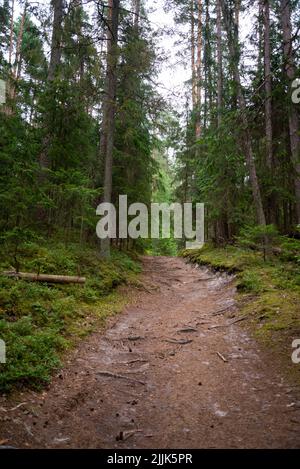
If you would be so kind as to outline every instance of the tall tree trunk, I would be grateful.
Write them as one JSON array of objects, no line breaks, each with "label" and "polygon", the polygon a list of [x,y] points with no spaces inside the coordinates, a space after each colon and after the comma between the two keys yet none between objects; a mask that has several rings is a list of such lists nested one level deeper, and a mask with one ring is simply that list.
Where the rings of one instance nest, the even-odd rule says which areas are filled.
[{"label": "tall tree trunk", "polygon": [[[119,0],[109,0],[108,4],[107,27],[107,57],[105,85],[105,94],[103,111],[102,138],[100,149],[102,158],[104,158],[104,185],[103,202],[110,203],[112,195],[112,178],[113,156],[115,121],[116,99],[117,71],[118,49],[119,3]],[[101,240],[101,255],[108,258],[110,254],[110,239]]]},{"label": "tall tree trunk", "polygon": [[[300,169],[299,152],[300,148],[299,125],[299,118],[298,111],[295,104],[290,99],[289,108],[289,125],[290,141],[292,160],[295,174],[294,177],[294,182],[296,202],[296,208],[297,224],[300,224]],[[285,67],[285,72],[289,86],[295,78],[295,64],[293,56],[292,28],[291,23],[291,19],[290,0],[281,0],[281,18],[283,37],[283,44]]]},{"label": "tall tree trunk", "polygon": [[[54,80],[61,62],[61,50],[62,32],[63,10],[63,0],[52,0],[52,5],[54,10],[53,14],[52,33],[51,45],[50,60],[48,70],[47,78],[48,84],[51,84]],[[42,171],[40,177],[41,182],[43,182],[45,178],[45,170],[50,169],[50,163],[48,155],[48,148],[50,137],[48,134],[43,141],[42,150],[39,157],[39,163]]]},{"label": "tall tree trunk", "polygon": [[266,0],[259,0],[258,9],[258,18],[257,16],[258,22],[258,54],[257,61],[258,79],[260,85],[263,75],[263,71],[262,73],[263,68],[264,52],[264,1]]},{"label": "tall tree trunk", "polygon": [[222,51],[222,25],[221,4],[221,0],[217,0],[217,65],[218,69],[217,88],[217,118],[218,128],[220,128],[221,122],[221,118],[223,102],[223,74]]},{"label": "tall tree trunk", "polygon": [[16,53],[14,66],[12,74],[12,83],[10,87],[10,95],[12,102],[15,100],[16,96],[16,85],[21,76],[22,56],[22,50],[21,52],[24,32],[24,26],[26,17],[27,7],[28,6],[27,1],[24,6],[24,9],[21,18],[20,24],[20,28],[18,34],[16,48]]},{"label": "tall tree trunk", "polygon": [[241,120],[243,128],[243,136],[246,161],[248,169],[253,198],[256,214],[257,223],[260,225],[266,225],[266,220],[262,202],[261,193],[257,175],[255,161],[247,115],[247,107],[241,83],[239,68],[239,58],[238,23],[238,19],[239,15],[236,11],[239,2],[237,1],[233,19],[233,13],[228,6],[226,0],[221,0],[223,16],[228,40],[228,44],[231,63],[234,78],[236,87],[237,98],[241,116]]},{"label": "tall tree trunk", "polygon": [[9,43],[8,58],[8,62],[10,66],[10,72],[9,70],[10,75],[7,80],[6,85],[5,94],[6,96],[4,105],[0,107],[0,109],[3,109],[4,114],[9,115],[12,113],[11,102],[10,104],[11,94],[11,89],[12,83],[11,85],[12,75],[12,67],[11,69],[12,61],[13,48],[14,30],[14,12],[15,0],[12,0],[11,10],[10,23],[10,36]]},{"label": "tall tree trunk", "polygon": [[275,195],[272,188],[273,170],[273,137],[272,114],[272,85],[271,66],[270,21],[270,0],[261,0],[261,12],[263,13],[264,35],[264,72],[265,94],[265,123],[266,145],[266,167],[268,171],[268,180],[269,191],[267,203],[268,207],[267,206],[268,223],[275,223],[276,215],[276,210]]},{"label": "tall tree trunk", "polygon": [[[70,8],[74,10],[76,14],[76,27],[74,31],[75,33],[76,31],[77,36],[81,38],[83,34],[82,22],[83,22],[82,14],[83,10],[82,0],[71,0],[70,3]],[[78,76],[79,83],[81,84],[83,83],[84,73],[85,58],[82,52],[82,46],[79,39],[78,44],[78,55],[79,59]],[[79,18],[79,23],[78,21]]]},{"label": "tall tree trunk", "polygon": [[234,19],[237,30],[237,39],[239,35],[240,18],[240,14],[241,0],[235,0],[234,3],[235,3],[234,14]]},{"label": "tall tree trunk", "polygon": [[137,30],[139,26],[140,13],[141,1],[142,0],[133,0],[133,4],[134,20],[133,22],[134,28],[135,29]]},{"label": "tall tree trunk", "polygon": [[204,120],[203,124],[205,130],[210,122],[213,100],[213,85],[212,62],[211,32],[210,4],[210,0],[205,0],[205,37],[204,60],[204,90],[205,94],[204,113]]},{"label": "tall tree trunk", "polygon": [[61,51],[62,31],[63,9],[63,0],[52,0],[52,4],[54,9],[53,23],[52,28],[51,51],[50,60],[48,71],[48,81],[50,82],[54,80],[59,66],[61,62]]},{"label": "tall tree trunk", "polygon": [[14,0],[12,3],[12,8],[10,28],[10,34],[9,55],[8,59],[10,66],[11,64],[10,76],[7,83],[7,87],[6,91],[8,99],[8,102],[5,107],[5,113],[8,115],[12,115],[14,112],[14,108],[13,104],[16,97],[16,83],[20,77],[21,67],[21,49],[23,37],[25,18],[26,18],[27,2],[25,2],[24,9],[21,17],[20,26],[17,39],[16,48],[15,58],[13,66],[12,65],[13,44],[14,28]]},{"label": "tall tree trunk", "polygon": [[15,0],[12,0],[11,14],[10,29],[10,33],[9,52],[9,63],[11,66],[12,62],[13,42],[14,26],[14,8]]},{"label": "tall tree trunk", "polygon": [[[217,16],[217,82],[217,124],[219,130],[222,122],[223,92],[223,63],[222,40],[222,15],[221,0],[217,0],[216,10]],[[228,209],[229,197],[225,196],[224,200],[225,202],[224,206],[220,214],[219,218],[216,222],[216,232],[217,234],[216,239],[217,243],[226,241],[229,237],[228,216]]]},{"label": "tall tree trunk", "polygon": [[196,81],[197,79],[197,104],[196,125],[196,139],[199,139],[201,136],[201,115],[202,93],[202,49],[203,43],[202,20],[202,0],[198,0],[198,11],[197,34],[197,62],[196,66],[197,76]]},{"label": "tall tree trunk", "polygon": [[264,63],[265,85],[265,118],[266,140],[266,161],[268,169],[272,172],[273,160],[273,139],[272,116],[272,84],[271,71],[270,48],[270,9],[269,0],[264,0]]},{"label": "tall tree trunk", "polygon": [[192,80],[192,104],[193,110],[195,113],[197,102],[197,92],[196,75],[195,54],[195,26],[194,9],[195,3],[194,5],[194,0],[191,0],[191,58]]}]

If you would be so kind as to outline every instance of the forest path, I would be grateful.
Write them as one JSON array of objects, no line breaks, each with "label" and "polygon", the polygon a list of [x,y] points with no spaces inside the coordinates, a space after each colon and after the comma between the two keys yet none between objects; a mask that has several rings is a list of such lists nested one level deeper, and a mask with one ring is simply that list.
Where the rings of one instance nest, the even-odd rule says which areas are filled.
[{"label": "forest path", "polygon": [[258,345],[235,320],[234,289],[231,278],[224,275],[215,275],[206,269],[193,267],[178,258],[148,257],[143,259],[144,267],[143,281],[146,290],[138,293],[134,303],[126,308],[122,314],[112,319],[105,331],[95,333],[80,344],[62,372],[53,381],[48,390],[41,393],[27,392],[18,397],[20,406],[12,411],[0,412],[1,422],[0,440],[17,447],[70,448],[191,448],[300,447],[300,406],[294,395],[295,391],[282,376],[270,355],[259,349]]}]

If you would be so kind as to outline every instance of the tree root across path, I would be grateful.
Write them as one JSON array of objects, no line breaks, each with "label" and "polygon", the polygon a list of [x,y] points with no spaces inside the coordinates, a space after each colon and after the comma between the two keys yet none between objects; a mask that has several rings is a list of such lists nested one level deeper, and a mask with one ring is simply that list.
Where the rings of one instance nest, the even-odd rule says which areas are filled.
[{"label": "tree root across path", "polygon": [[[135,289],[135,301],[118,316],[110,320],[105,331],[96,332],[79,344],[78,349],[66,359],[63,371],[57,374],[48,388],[41,393],[28,391],[10,398],[2,396],[0,400],[0,440],[3,446],[34,448],[243,448],[299,447],[300,423],[299,389],[290,385],[272,354],[260,349],[257,343],[239,323],[246,325],[247,316],[240,317],[234,302],[235,291],[231,279],[225,275],[213,275],[206,268],[196,269],[177,258],[146,257],[143,261],[145,268],[142,280],[144,285],[151,285],[151,292],[146,288]],[[231,314],[233,307],[236,313],[235,319],[227,320],[227,313]]]}]

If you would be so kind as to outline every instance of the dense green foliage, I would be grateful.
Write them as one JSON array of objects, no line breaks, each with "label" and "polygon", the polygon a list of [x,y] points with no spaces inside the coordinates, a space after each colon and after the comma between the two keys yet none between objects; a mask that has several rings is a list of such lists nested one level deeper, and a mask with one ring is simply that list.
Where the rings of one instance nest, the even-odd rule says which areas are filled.
[{"label": "dense green foliage", "polygon": [[[10,45],[9,31],[11,8],[10,2],[6,2],[0,13],[6,18],[6,30],[1,49],[0,78],[7,80],[7,103],[1,107],[0,126],[1,173],[0,180],[0,222],[2,239],[20,234],[20,243],[37,234],[55,236],[56,232],[62,233],[67,241],[73,239],[76,232],[81,242],[95,240],[96,208],[103,192],[103,171],[104,163],[99,152],[105,66],[105,59],[102,52],[106,24],[100,9],[95,19],[80,2],[71,2],[69,8],[64,7],[60,51],[60,60],[57,66],[54,79],[49,80],[45,35],[49,42],[52,34],[48,27],[52,17],[50,6],[41,9],[28,4],[22,25],[22,15],[15,19],[12,47],[12,60],[8,60]],[[151,154],[158,142],[153,135],[153,120],[150,113],[160,113],[155,92],[149,79],[155,72],[156,60],[151,30],[145,18],[137,30],[132,23],[132,17],[126,9],[122,9],[121,19],[118,69],[116,126],[114,151],[113,202],[117,203],[119,194],[128,194],[129,203],[137,200],[150,204],[152,195],[152,179],[159,168]]]},{"label": "dense green foliage", "polygon": [[[135,282],[135,276],[140,270],[138,263],[124,253],[113,252],[110,261],[105,261],[94,255],[96,250],[70,242],[67,247],[60,242],[51,243],[40,240],[39,244],[31,242],[23,246],[21,270],[54,273],[59,272],[63,275],[81,275],[87,278],[85,285],[52,285],[0,277],[0,337],[5,341],[7,350],[7,364],[1,364],[0,383],[0,391],[7,391],[13,386],[27,385],[38,386],[48,382],[52,371],[60,366],[60,353],[71,346],[78,337],[82,337],[94,329],[96,325],[101,325],[106,317],[119,311],[127,301],[126,295],[113,292],[114,288],[122,283]],[[5,252],[1,251],[1,270],[8,269],[10,265],[10,259]]]},{"label": "dense green foliage", "polygon": [[[291,84],[285,74],[285,58],[283,54],[283,30],[281,18],[283,3],[289,3],[293,34],[291,44],[294,78],[299,77],[299,2],[268,2],[270,9],[270,43],[271,97],[267,97],[265,87],[264,47],[265,27],[262,6],[264,2],[208,1],[196,2],[172,0],[178,23],[194,27],[194,37],[185,35],[184,48],[190,53],[192,45],[197,49],[197,25],[199,17],[198,5],[203,5],[200,15],[202,46],[200,53],[202,59],[199,79],[194,77],[195,87],[200,85],[202,102],[198,106],[190,104],[184,113],[185,125],[180,150],[177,154],[177,175],[178,185],[177,194],[180,199],[206,203],[207,238],[212,239],[218,244],[230,241],[244,225],[255,225],[256,220],[249,167],[246,163],[246,143],[245,124],[252,146],[255,166],[267,224],[273,224],[282,233],[293,233],[299,221],[296,212],[297,197],[294,183],[297,178],[290,142],[289,115],[294,105],[291,98]],[[233,69],[233,60],[230,54],[230,47],[234,40],[234,26],[228,38],[223,14],[226,9],[229,16],[234,19],[238,15],[254,15],[247,41],[243,29],[246,23],[240,23],[240,40],[236,47],[239,70],[246,107],[245,111],[239,106],[238,87]],[[271,145],[272,157],[268,162],[265,103],[270,99],[272,135]],[[218,60],[217,6],[219,2],[222,13],[220,47],[222,64]],[[194,134],[197,120],[200,126],[200,134]],[[296,160],[300,160],[299,145]],[[296,130],[299,142],[299,125]],[[246,125],[242,115],[246,115]],[[296,111],[299,116],[299,104]],[[191,97],[191,83],[189,89]]]},{"label": "dense green foliage", "polygon": [[[108,199],[118,207],[119,195],[128,194],[128,203],[143,202],[150,208],[151,202],[204,202],[206,207],[205,238],[217,249],[189,255],[194,260],[238,271],[240,291],[261,295],[255,304],[259,315],[264,307],[273,322],[283,288],[288,299],[282,309],[291,305],[287,316],[293,315],[299,287],[299,225],[300,221],[299,108],[291,99],[292,79],[299,77],[299,1],[287,2],[289,11],[282,8],[283,1],[165,0],[165,7],[173,10],[180,47],[179,60],[192,71],[185,90],[185,110],[177,100],[169,104],[159,95],[156,84],[161,62],[159,29],[147,19],[148,2],[144,1],[99,2],[52,0],[43,4],[29,1],[5,0],[0,4],[0,79],[6,82],[6,102],[0,106],[0,268],[58,274],[87,275],[85,287],[40,285],[0,276],[0,336],[8,345],[8,362],[0,372],[0,389],[7,389],[17,383],[39,384],[48,380],[52,369],[58,366],[59,354],[80,331],[88,331],[95,318],[103,318],[115,301],[106,295],[138,268],[127,252],[144,252],[156,255],[175,255],[185,240],[149,240],[113,239],[111,261],[99,260],[100,244],[96,237],[96,207],[105,197],[108,172],[112,180]],[[243,43],[239,26],[247,9],[254,14],[250,33]],[[116,38],[110,38],[112,16],[118,17]],[[271,20],[267,21],[266,6],[271,9]],[[107,163],[112,148],[112,169]],[[268,26],[270,53],[266,51]]]},{"label": "dense green foliage", "polygon": [[[1,364],[0,387],[2,391],[22,384],[39,385],[48,381],[52,370],[58,368],[61,352],[107,316],[120,309],[126,300],[126,296],[112,292],[115,287],[130,280],[139,269],[138,264],[125,252],[128,247],[125,243],[113,243],[125,253],[114,249],[109,261],[101,260],[99,243],[96,237],[96,208],[103,194],[104,162],[99,150],[103,123],[103,103],[105,68],[105,41],[107,8],[92,10],[80,1],[57,2],[36,6],[30,2],[16,2],[13,13],[11,0],[0,5],[1,30],[0,35],[0,79],[6,80],[6,103],[0,106],[0,269],[64,275],[81,275],[87,278],[86,285],[50,285],[0,277],[0,338],[5,341],[7,350],[7,364]],[[159,164],[152,151],[160,145],[154,134],[154,114],[159,114],[161,108],[150,80],[154,73],[156,61],[152,33],[145,15],[138,28],[134,27],[129,9],[121,10],[118,54],[116,127],[114,149],[113,202],[118,202],[118,194],[128,194],[129,203],[138,200],[149,205],[152,197],[152,181],[156,176],[160,178]],[[59,45],[53,43],[55,24],[55,5],[63,7]],[[50,71],[57,46],[60,52],[52,76]],[[134,248],[144,249],[145,245],[141,243]]]},{"label": "dense green foliage", "polygon": [[[300,323],[299,311],[300,293],[300,265],[299,260],[300,242],[283,237],[278,237],[276,250],[265,260],[258,246],[250,248],[231,246],[224,248],[215,248],[209,245],[199,251],[184,251],[183,255],[189,260],[200,265],[207,265],[218,271],[228,272],[236,276],[235,283],[239,293],[239,315],[247,317],[247,324],[252,324],[256,335],[264,340],[268,340],[268,346],[278,344],[285,339],[285,335],[294,336],[299,329]],[[241,236],[240,240],[247,240]],[[291,342],[285,340],[285,344]]]}]

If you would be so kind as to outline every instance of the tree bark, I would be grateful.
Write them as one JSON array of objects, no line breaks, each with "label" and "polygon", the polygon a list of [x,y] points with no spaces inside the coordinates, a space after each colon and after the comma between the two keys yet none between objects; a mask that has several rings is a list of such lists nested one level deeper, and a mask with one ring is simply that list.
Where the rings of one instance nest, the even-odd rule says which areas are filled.
[{"label": "tree bark", "polygon": [[22,50],[21,52],[24,32],[24,26],[26,17],[27,7],[28,6],[27,1],[24,6],[24,8],[23,13],[21,18],[20,27],[17,40],[16,49],[16,53],[14,66],[12,76],[13,81],[10,88],[10,95],[12,102],[13,102],[16,97],[16,84],[18,80],[19,80],[21,75],[22,57]]},{"label": "tree bark", "polygon": [[[104,158],[104,173],[103,202],[110,203],[112,194],[112,178],[113,156],[115,122],[116,100],[117,72],[118,48],[119,5],[120,0],[109,0],[108,6],[107,25],[107,57],[105,85],[105,94],[103,111],[102,136],[100,147],[101,156]],[[110,254],[110,239],[101,240],[101,255],[107,258]]]},{"label": "tree bark", "polygon": [[221,122],[221,117],[223,101],[223,74],[222,51],[222,27],[221,4],[221,0],[217,0],[217,65],[218,69],[217,88],[217,116],[218,128],[220,128]]},{"label": "tree bark", "polygon": [[52,28],[51,51],[50,60],[48,71],[48,81],[50,82],[54,80],[59,66],[61,61],[61,51],[62,31],[63,9],[63,0],[52,0],[52,4],[54,9],[53,23]]},{"label": "tree bark", "polygon": [[265,124],[266,146],[266,168],[268,172],[267,182],[269,189],[267,199],[267,213],[268,223],[276,223],[276,205],[275,194],[272,186],[274,161],[273,160],[273,136],[272,113],[272,86],[271,63],[270,25],[270,0],[261,0],[260,5],[260,12],[263,18],[263,25],[264,32],[263,39],[264,49],[263,47],[264,55],[264,72],[265,94]]},{"label": "tree bark", "polygon": [[[296,202],[296,208],[297,224],[300,224],[300,168],[299,153],[300,149],[299,126],[299,115],[296,106],[290,98],[289,109],[289,125],[290,143],[292,159],[295,174],[294,177],[294,183]],[[281,20],[283,36],[283,46],[285,66],[285,71],[289,87],[295,78],[295,64],[293,56],[293,49],[292,32],[291,19],[290,0],[281,0]]]},{"label": "tree bark", "polygon": [[266,140],[266,159],[267,167],[271,173],[272,172],[273,160],[273,139],[272,116],[272,84],[271,71],[270,48],[270,9],[269,0],[264,0],[264,7],[263,11],[264,17],[264,57],[265,91],[265,118]]},{"label": "tree bark", "polygon": [[54,283],[67,284],[71,283],[84,284],[87,279],[84,277],[56,275],[40,274],[22,272],[10,271],[3,271],[2,275],[10,277],[18,278],[30,281],[35,281],[49,283]]},{"label": "tree bark", "polygon": [[204,86],[205,94],[204,111],[203,126],[204,130],[206,130],[211,121],[211,114],[213,102],[213,83],[214,79],[212,71],[212,55],[211,32],[211,28],[210,5],[210,0],[205,0],[205,36],[204,59]]},{"label": "tree bark", "polygon": [[16,50],[15,59],[12,67],[13,42],[14,24],[14,0],[12,6],[12,10],[10,28],[10,36],[9,55],[8,59],[10,66],[11,64],[10,76],[7,82],[7,87],[6,91],[8,99],[8,102],[5,107],[5,112],[8,116],[14,114],[14,108],[13,104],[16,97],[16,83],[20,77],[21,67],[21,49],[23,37],[25,18],[26,18],[27,2],[25,2],[24,9],[21,18],[20,24],[20,28],[18,34],[16,46]]},{"label": "tree bark", "polygon": [[[52,4],[54,11],[53,16],[52,31],[51,48],[50,59],[47,78],[48,84],[54,81],[59,67],[61,62],[61,50],[62,32],[63,10],[63,0],[52,0]],[[41,182],[43,182],[45,178],[45,170],[50,169],[50,163],[48,155],[48,148],[50,137],[49,135],[44,138],[42,146],[42,150],[39,157],[39,161],[40,167],[42,171],[40,177]]]},{"label": "tree bark", "polygon": [[140,11],[141,4],[141,0],[133,0],[133,5],[134,17],[133,26],[134,24],[134,28],[136,31],[139,27]]},{"label": "tree bark", "polygon": [[14,24],[14,5],[15,1],[13,0],[12,1],[11,14],[10,29],[10,33],[9,52],[9,63],[11,66],[12,62],[13,42]]},{"label": "tree bark", "polygon": [[194,7],[194,0],[191,0],[191,58],[192,80],[192,102],[193,110],[195,113],[197,102],[197,91],[196,76],[195,55],[195,28]]},{"label": "tree bark", "polygon": [[266,0],[259,0],[258,9],[258,18],[257,16],[258,22],[258,56],[257,60],[258,78],[259,82],[262,79],[263,73],[262,71],[264,66],[263,64],[264,56],[264,1]]},{"label": "tree bark", "polygon": [[196,139],[198,140],[201,136],[202,129],[201,128],[201,113],[202,95],[201,97],[202,89],[202,48],[203,44],[202,23],[202,0],[198,0],[198,7],[197,42],[197,62],[196,66],[197,76],[196,81],[197,79],[197,103],[196,126]]},{"label": "tree bark", "polygon": [[245,155],[247,164],[255,209],[257,222],[260,225],[266,225],[266,221],[256,169],[255,161],[247,115],[247,107],[241,83],[239,68],[239,57],[238,24],[238,18],[239,16],[236,10],[239,7],[237,2],[233,21],[233,13],[229,8],[225,0],[221,0],[222,4],[222,9],[226,32],[228,39],[228,44],[233,74],[236,86],[236,91],[243,129],[243,135]]}]

